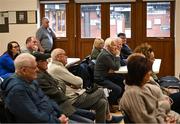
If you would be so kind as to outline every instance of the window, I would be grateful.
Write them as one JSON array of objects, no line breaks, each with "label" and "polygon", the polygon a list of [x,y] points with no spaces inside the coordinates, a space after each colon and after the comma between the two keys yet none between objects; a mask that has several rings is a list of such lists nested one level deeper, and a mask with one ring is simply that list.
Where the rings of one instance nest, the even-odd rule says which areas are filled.
[{"label": "window", "polygon": [[94,4],[92,5],[81,5],[81,38],[90,38],[101,37],[101,6],[98,4]]},{"label": "window", "polygon": [[146,30],[147,34],[145,35],[148,37],[170,37],[170,2],[147,2],[147,6],[146,11],[147,9],[147,15]]},{"label": "window", "polygon": [[55,31],[57,37],[66,37],[66,5],[64,4],[45,4],[45,17],[48,17],[50,21],[49,24],[51,28]]},{"label": "window", "polygon": [[110,7],[110,36],[112,37],[116,37],[118,33],[121,33],[122,32],[126,34],[126,37],[130,38],[131,36],[131,4],[111,4]]}]

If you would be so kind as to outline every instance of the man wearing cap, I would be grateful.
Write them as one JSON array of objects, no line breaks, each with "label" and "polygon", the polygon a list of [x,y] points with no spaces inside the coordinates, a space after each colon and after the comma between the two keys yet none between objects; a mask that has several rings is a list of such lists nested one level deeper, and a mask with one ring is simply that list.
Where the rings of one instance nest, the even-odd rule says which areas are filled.
[{"label": "man wearing cap", "polygon": [[[37,64],[38,70],[39,68],[38,73],[37,80],[41,88],[47,96],[48,96],[55,101],[59,106],[60,110],[62,110],[62,112],[72,120],[83,123],[93,123],[94,118],[95,114],[87,110],[78,109],[72,106],[71,102],[67,99],[70,99],[66,96],[65,95],[64,91],[65,89],[65,85],[60,85],[59,81],[54,79],[51,75],[48,74],[47,69],[47,64],[48,64],[47,60],[50,56],[51,55],[47,53],[43,54],[39,52],[37,52],[33,54],[36,58]],[[93,120],[90,120],[91,119]]]}]

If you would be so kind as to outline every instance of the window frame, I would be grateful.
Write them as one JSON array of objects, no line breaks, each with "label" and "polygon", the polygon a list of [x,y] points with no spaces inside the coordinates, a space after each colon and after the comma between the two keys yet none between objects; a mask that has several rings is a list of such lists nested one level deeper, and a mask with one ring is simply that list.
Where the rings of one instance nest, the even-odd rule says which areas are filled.
[{"label": "window frame", "polygon": [[80,37],[82,36],[81,33],[81,9],[81,5],[100,5],[101,15],[101,31],[100,29],[101,34],[100,32],[102,38],[102,4],[100,3],[83,3],[79,4],[80,11],[79,9],[78,11],[79,18],[78,16],[79,19],[77,20],[80,20],[80,22],[77,24],[80,24],[79,27],[80,25],[80,30],[77,31],[80,32],[80,34],[78,35],[80,38],[81,39],[93,39],[96,37]]},{"label": "window frame", "polygon": [[44,3],[40,3],[40,26],[41,24],[42,18],[45,17],[45,4],[65,4],[66,14],[66,36],[64,37],[57,37],[57,41],[61,41],[62,40],[63,41],[68,39],[67,36],[68,38],[67,34],[68,36],[68,21],[67,23],[68,20],[67,15],[68,11],[67,7],[68,9],[68,4],[67,6],[68,2],[65,2],[61,3],[63,2],[59,2],[51,3],[53,2],[48,3],[42,2]]},{"label": "window frame", "polygon": [[[174,5],[175,7],[174,1],[146,1],[148,2],[144,1],[143,4],[143,12],[144,10],[143,16],[143,20],[146,20],[146,21],[144,21],[143,26],[143,32],[142,30],[143,34],[143,40],[146,41],[167,41],[172,40],[173,42],[174,38],[174,29],[173,31],[174,27],[174,21],[175,21],[173,17],[174,17]],[[149,3],[164,2],[170,2],[170,37],[147,37],[147,29],[146,24],[147,26],[147,3],[151,2]]]}]

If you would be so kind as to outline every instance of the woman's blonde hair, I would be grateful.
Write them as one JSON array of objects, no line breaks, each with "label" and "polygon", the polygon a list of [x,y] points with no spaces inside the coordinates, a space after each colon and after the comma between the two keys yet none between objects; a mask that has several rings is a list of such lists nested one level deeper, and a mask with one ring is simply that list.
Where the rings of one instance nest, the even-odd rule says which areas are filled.
[{"label": "woman's blonde hair", "polygon": [[104,43],[104,40],[101,38],[96,38],[94,41],[93,47],[94,46],[96,48],[100,46],[100,44]]}]

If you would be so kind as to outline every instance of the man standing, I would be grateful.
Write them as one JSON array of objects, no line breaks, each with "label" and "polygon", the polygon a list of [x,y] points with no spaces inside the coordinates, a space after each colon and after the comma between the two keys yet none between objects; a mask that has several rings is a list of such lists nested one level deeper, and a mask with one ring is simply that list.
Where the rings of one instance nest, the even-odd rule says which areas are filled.
[{"label": "man standing", "polygon": [[41,27],[37,30],[36,35],[37,39],[41,42],[40,43],[44,50],[44,52],[50,52],[52,50],[53,46],[53,41],[56,37],[56,36],[55,34],[49,26],[49,22],[48,18],[44,17],[43,19],[42,17],[42,23]]},{"label": "man standing", "polygon": [[31,122],[40,123],[68,123],[68,119],[65,115],[61,115],[61,113],[59,109],[57,104],[53,101],[50,100],[42,91],[39,87],[37,81],[35,80],[37,76],[37,66],[36,62],[35,57],[28,53],[22,53],[16,58],[14,62],[15,66],[15,74],[9,78],[5,79],[3,83],[1,84],[1,88],[3,92],[4,102],[5,100],[5,105],[8,109],[13,115],[15,119],[15,122],[20,123],[33,123]]}]

